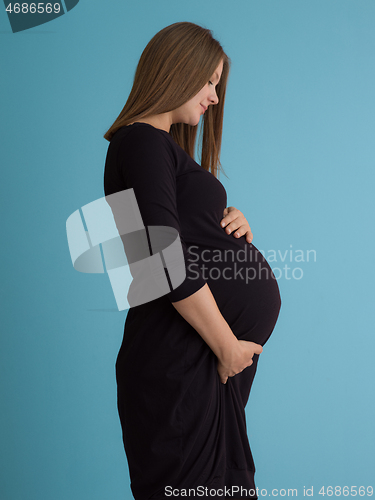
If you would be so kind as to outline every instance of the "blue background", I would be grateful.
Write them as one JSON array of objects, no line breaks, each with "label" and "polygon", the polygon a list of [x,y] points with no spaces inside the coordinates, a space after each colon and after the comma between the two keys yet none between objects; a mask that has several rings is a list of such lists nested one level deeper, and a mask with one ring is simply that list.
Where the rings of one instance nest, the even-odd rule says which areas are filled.
[{"label": "blue background", "polygon": [[115,361],[122,338],[126,312],[118,312],[107,275],[81,274],[72,268],[64,224],[72,212],[103,195],[103,171],[108,142],[102,137],[124,106],[141,52],[155,32],[176,21],[191,21],[211,29],[232,60],[224,121],[222,163],[228,177],[219,177],[228,192],[228,203],[245,213],[254,234],[254,244],[263,251],[316,250],[316,261],[298,263],[289,258],[270,263],[272,267],[302,268],[302,279],[279,278],[283,305],[277,325],[262,354],[246,413],[249,437],[257,469],[256,483],[259,488],[298,488],[298,496],[303,496],[303,487],[313,488],[316,499],[321,486],[375,486],[374,301],[374,262],[375,54],[375,3],[371,0],[246,0],[205,2],[81,0],[69,13],[41,26],[13,35],[4,7],[0,14],[1,72],[2,263],[1,404],[1,498],[5,500],[132,499],[116,404]]}]

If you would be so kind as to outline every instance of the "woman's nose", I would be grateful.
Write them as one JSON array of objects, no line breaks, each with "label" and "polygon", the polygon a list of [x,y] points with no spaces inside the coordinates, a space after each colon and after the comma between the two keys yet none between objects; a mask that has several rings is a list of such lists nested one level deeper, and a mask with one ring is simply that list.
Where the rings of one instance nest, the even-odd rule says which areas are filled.
[{"label": "woman's nose", "polygon": [[210,101],[211,99],[212,104],[218,104],[219,100],[219,99],[217,95],[215,89],[210,96]]}]

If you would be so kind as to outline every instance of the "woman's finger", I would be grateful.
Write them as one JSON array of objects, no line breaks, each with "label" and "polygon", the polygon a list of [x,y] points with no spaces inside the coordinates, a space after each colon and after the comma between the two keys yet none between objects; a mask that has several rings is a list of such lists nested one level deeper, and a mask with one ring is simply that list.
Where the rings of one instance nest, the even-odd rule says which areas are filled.
[{"label": "woman's finger", "polygon": [[246,241],[249,243],[251,243],[253,239],[253,235],[250,230],[246,235]]},{"label": "woman's finger", "polygon": [[247,228],[247,229],[250,228],[246,225],[246,221],[242,221],[242,222],[236,219],[236,220],[233,221],[227,224],[226,228],[225,226],[225,230],[229,235],[232,231],[240,229],[243,226]]},{"label": "woman's finger", "polygon": [[226,233],[229,234],[234,231],[235,231],[234,236],[239,237],[244,235],[248,233],[253,237],[250,226],[248,224],[244,224],[240,226],[237,226],[237,224],[232,223],[232,226],[230,225],[225,228]]},{"label": "woman's finger", "polygon": [[[241,212],[237,209],[233,207],[227,207],[226,209],[225,207],[223,214],[223,218],[221,221],[221,226],[224,227],[228,224],[236,219],[240,216],[243,216],[242,212]],[[246,221],[245,217],[244,220]]]}]

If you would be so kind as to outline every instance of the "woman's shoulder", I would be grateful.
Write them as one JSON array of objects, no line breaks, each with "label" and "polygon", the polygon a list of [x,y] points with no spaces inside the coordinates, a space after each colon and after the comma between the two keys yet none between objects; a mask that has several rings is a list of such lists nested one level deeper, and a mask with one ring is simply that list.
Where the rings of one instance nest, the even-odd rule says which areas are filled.
[{"label": "woman's shoulder", "polygon": [[164,130],[157,128],[150,124],[143,122],[135,122],[131,124],[121,127],[116,131],[111,140],[111,144],[122,144],[127,143],[135,147],[139,146],[142,147],[164,147],[166,146],[170,149],[176,149],[177,145],[169,133]]},{"label": "woman's shoulder", "polygon": [[156,128],[149,124],[141,122],[134,122],[133,124],[121,127],[114,134],[110,142],[108,156],[114,159],[118,168],[128,170],[133,168],[144,171],[149,168],[153,168],[154,165],[158,165],[159,171],[165,171],[172,172],[176,175],[179,169],[180,159],[177,150],[177,145],[168,132]]}]

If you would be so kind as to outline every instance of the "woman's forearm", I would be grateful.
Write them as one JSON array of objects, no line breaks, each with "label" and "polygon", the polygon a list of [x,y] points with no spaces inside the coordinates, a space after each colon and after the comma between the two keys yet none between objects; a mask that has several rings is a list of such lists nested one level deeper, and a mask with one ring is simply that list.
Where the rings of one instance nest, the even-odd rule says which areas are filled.
[{"label": "woman's forearm", "polygon": [[238,340],[222,315],[218,307],[214,297],[207,283],[202,288],[190,296],[177,302],[172,302],[172,304],[185,320],[196,330],[218,358],[217,368],[221,382],[225,384],[229,377],[235,376],[253,363],[253,356],[262,352],[262,346],[250,341]]},{"label": "woman's forearm", "polygon": [[237,347],[238,341],[227,322],[222,315],[218,307],[214,297],[207,283],[203,287],[193,294],[186,298],[177,302],[172,302],[172,304],[185,320],[197,331],[219,359],[224,359],[226,354],[230,352]]}]

